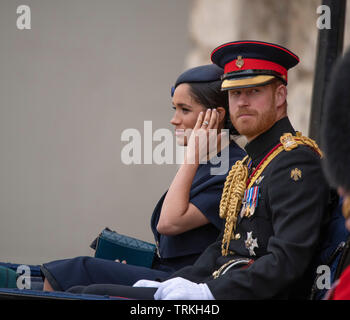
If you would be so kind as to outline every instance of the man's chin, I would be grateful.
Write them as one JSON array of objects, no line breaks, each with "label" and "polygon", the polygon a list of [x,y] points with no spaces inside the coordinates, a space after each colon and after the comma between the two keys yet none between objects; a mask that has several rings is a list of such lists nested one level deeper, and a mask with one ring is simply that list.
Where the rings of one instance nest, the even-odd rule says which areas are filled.
[{"label": "man's chin", "polygon": [[241,134],[239,135],[249,136],[253,134],[254,134],[254,129],[253,131],[251,126],[235,126],[236,130]]}]

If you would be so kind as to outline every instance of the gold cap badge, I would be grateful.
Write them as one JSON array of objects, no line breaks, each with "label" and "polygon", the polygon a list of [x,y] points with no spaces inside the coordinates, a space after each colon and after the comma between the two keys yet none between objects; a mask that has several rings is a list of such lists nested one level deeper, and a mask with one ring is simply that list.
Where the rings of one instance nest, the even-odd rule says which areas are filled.
[{"label": "gold cap badge", "polygon": [[236,61],[236,66],[241,69],[243,67],[244,63],[243,57],[242,56],[238,56],[237,60]]}]

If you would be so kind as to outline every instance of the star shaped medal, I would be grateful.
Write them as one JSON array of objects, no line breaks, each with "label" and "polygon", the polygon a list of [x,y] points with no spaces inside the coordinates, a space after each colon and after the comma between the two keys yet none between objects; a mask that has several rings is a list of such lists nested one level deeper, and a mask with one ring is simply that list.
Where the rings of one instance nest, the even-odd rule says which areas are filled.
[{"label": "star shaped medal", "polygon": [[256,255],[254,251],[255,248],[258,248],[257,238],[253,239],[252,232],[247,232],[247,239],[245,241],[245,247],[248,249],[249,253],[251,256],[255,256]]}]

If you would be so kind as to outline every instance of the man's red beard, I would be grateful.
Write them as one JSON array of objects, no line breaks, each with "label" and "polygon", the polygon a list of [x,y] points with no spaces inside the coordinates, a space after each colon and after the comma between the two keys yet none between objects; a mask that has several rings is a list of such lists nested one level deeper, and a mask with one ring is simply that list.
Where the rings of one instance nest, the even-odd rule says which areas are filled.
[{"label": "man's red beard", "polygon": [[[251,110],[245,108],[238,111],[231,119],[234,126],[240,134],[245,136],[249,138],[249,137],[253,137],[259,135],[264,132],[271,128],[276,121],[276,113],[272,105],[267,111],[261,113]],[[249,116],[245,119],[241,117],[243,115],[247,115]]]}]

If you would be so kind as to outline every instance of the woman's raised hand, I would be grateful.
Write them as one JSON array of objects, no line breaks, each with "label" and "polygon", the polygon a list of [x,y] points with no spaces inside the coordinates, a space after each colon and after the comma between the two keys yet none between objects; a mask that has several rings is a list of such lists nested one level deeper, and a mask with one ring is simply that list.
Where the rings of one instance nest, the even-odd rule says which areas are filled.
[{"label": "woman's raised hand", "polygon": [[208,155],[213,153],[215,150],[215,155],[217,152],[217,146],[221,139],[221,135],[218,135],[219,115],[216,109],[207,109],[207,112],[200,112],[198,116],[197,121],[192,131],[187,144],[187,148],[186,152],[185,163],[192,164],[197,164],[205,162],[208,160]]}]

